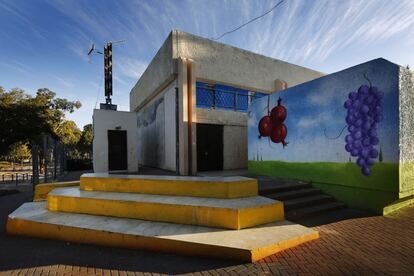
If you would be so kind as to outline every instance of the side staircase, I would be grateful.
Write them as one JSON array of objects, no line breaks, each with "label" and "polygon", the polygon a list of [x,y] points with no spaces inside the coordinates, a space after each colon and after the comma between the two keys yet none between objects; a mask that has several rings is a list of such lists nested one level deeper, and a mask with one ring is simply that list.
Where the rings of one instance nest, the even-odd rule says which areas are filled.
[{"label": "side staircase", "polygon": [[292,221],[296,221],[301,219],[313,217],[331,211],[345,208],[346,206],[343,202],[339,202],[333,197],[323,193],[320,189],[313,187],[311,183],[304,182],[296,180],[283,180],[263,177],[258,179],[259,185],[259,195],[284,202],[285,214],[285,218]]},{"label": "side staircase", "polygon": [[285,220],[283,202],[258,195],[258,184],[256,179],[241,177],[197,177],[85,174],[81,177],[79,186],[71,186],[49,190],[46,201],[26,203],[9,215],[7,223],[7,233],[17,235],[36,237],[135,249],[145,249],[153,251],[235,259],[252,262],[280,251],[319,237],[319,233],[313,229]]}]

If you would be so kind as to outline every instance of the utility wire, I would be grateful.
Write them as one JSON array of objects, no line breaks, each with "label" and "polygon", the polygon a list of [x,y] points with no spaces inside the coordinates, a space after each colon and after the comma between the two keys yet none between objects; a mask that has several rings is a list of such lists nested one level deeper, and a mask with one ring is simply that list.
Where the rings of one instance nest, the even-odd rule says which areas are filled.
[{"label": "utility wire", "polygon": [[94,106],[95,110],[97,108],[97,104],[99,100],[99,93],[100,95],[103,79],[103,75],[104,75],[102,71],[101,74],[100,80],[99,84],[99,87],[97,91],[97,95],[96,97],[95,108]]},{"label": "utility wire", "polygon": [[271,12],[284,2],[286,0],[281,0],[269,10],[264,13],[263,14],[252,19],[248,21],[234,29],[226,32],[219,36],[220,37],[214,38],[210,38],[213,40],[218,40],[225,36],[226,35],[234,32],[257,20],[265,16]]}]

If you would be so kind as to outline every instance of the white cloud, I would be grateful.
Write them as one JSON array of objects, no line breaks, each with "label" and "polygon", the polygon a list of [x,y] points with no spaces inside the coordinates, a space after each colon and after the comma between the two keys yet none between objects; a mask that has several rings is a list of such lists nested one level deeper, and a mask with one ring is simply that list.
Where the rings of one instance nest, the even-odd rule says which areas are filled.
[{"label": "white cloud", "polygon": [[345,123],[342,118],[341,118],[337,116],[333,117],[331,112],[324,111],[314,116],[303,117],[298,120],[296,128],[299,129],[313,128],[317,128],[324,129],[321,127],[326,126],[335,125],[338,123]]},{"label": "white cloud", "polygon": [[59,83],[66,87],[70,88],[74,87],[74,84],[72,82],[57,76],[54,76],[55,79],[58,80]]},{"label": "white cloud", "polygon": [[147,67],[148,64],[135,59],[129,58],[119,58],[115,64],[114,62],[114,67],[118,68],[121,75],[132,79],[136,81],[138,80]]}]

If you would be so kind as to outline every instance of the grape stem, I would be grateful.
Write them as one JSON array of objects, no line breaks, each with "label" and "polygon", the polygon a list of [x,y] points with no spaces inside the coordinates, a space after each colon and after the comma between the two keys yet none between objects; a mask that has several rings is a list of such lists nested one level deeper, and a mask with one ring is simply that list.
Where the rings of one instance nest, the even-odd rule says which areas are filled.
[{"label": "grape stem", "polygon": [[324,134],[327,139],[334,140],[338,139],[340,137],[347,126],[348,125],[345,125],[340,132],[339,135],[338,135],[335,137],[328,137],[328,135],[326,133],[326,127],[324,130]]},{"label": "grape stem", "polygon": [[270,104],[270,94],[268,95],[267,104],[267,112],[269,116],[270,114],[270,106],[269,108]]},{"label": "grape stem", "polygon": [[369,78],[364,74],[363,73],[364,78],[369,82],[370,86],[371,88],[372,86],[372,84]]}]

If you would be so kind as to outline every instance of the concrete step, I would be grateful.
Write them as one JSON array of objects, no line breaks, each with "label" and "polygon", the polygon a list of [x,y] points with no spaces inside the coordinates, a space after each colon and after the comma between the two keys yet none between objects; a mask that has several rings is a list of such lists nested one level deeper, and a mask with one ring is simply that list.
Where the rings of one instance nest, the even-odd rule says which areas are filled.
[{"label": "concrete step", "polygon": [[284,201],[284,207],[285,211],[287,211],[304,207],[309,206],[313,206],[322,203],[335,201],[335,199],[331,196],[323,194],[316,194],[318,195],[314,195],[303,197],[297,198]]},{"label": "concrete step", "polygon": [[66,212],[119,217],[158,221],[214,227],[229,229],[241,229],[284,219],[283,203],[282,202],[259,196],[231,199],[224,199],[193,197],[125,193],[83,191],[76,187],[54,189],[48,195],[47,202],[48,210]]},{"label": "concrete step", "polygon": [[204,177],[153,175],[129,175],[101,173],[94,173],[90,174],[83,174],[80,179],[80,186],[81,190],[90,191],[103,191],[114,192],[135,193],[180,196],[207,197],[214,198],[238,198],[258,195],[258,185],[256,179],[238,176],[226,177]]},{"label": "concrete step", "polygon": [[326,203],[320,204],[313,206],[309,206],[298,209],[291,210],[285,213],[286,218],[290,220],[294,220],[301,219],[307,217],[311,217],[325,212],[334,210],[346,207],[345,203],[339,202],[330,202]]},{"label": "concrete step", "polygon": [[309,183],[299,181],[295,182],[280,183],[273,181],[260,181],[259,184],[259,194],[262,195],[272,194],[284,192],[301,189],[306,188],[310,188],[313,186]]},{"label": "concrete step", "polygon": [[73,242],[134,249],[142,249],[160,252],[177,253],[182,254],[235,259],[243,261],[253,262],[283,250],[320,237],[318,231],[287,221],[281,221],[243,230],[227,230],[205,227],[148,221],[132,219],[69,213],[53,212],[48,211],[44,202],[32,202],[24,204],[8,216],[6,231],[10,234],[49,239],[55,239]]},{"label": "concrete step", "polygon": [[266,197],[282,201],[309,196],[314,195],[321,194],[321,190],[317,188],[302,188],[304,189],[299,189],[295,190],[282,192],[276,193],[267,194]]}]

